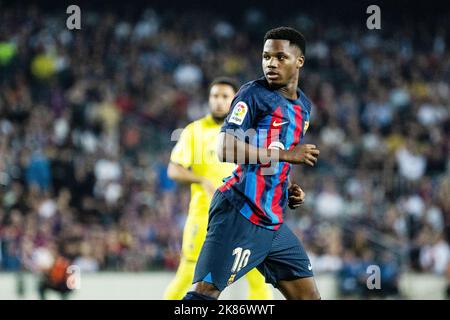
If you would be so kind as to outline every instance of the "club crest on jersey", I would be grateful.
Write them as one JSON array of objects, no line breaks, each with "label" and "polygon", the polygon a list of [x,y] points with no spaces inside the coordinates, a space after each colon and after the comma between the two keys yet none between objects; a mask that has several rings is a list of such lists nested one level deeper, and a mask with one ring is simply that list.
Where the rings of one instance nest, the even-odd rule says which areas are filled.
[{"label": "club crest on jersey", "polygon": [[234,123],[238,125],[241,125],[248,111],[248,107],[246,103],[242,101],[239,101],[235,106],[229,119],[229,123]]},{"label": "club crest on jersey", "polygon": [[231,285],[233,283],[236,276],[236,274],[232,274],[228,280],[227,282],[227,286]]},{"label": "club crest on jersey", "polygon": [[309,121],[304,121],[304,132],[305,134],[309,126]]}]

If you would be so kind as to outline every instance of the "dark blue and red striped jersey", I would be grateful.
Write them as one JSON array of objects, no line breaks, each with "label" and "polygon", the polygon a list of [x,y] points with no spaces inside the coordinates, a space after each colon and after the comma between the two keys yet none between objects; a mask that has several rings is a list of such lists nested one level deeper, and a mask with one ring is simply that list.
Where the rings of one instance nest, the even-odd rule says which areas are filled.
[{"label": "dark blue and red striped jersey", "polygon": [[[311,102],[299,88],[297,92],[299,97],[295,100],[288,99],[276,90],[269,88],[266,78],[262,78],[243,85],[233,100],[229,114],[220,132],[232,133],[249,143],[260,148],[278,148],[288,150],[293,148],[300,143],[309,125],[309,120],[311,109]],[[286,207],[288,199],[288,178],[292,164],[285,162],[279,162],[268,167],[262,164],[241,164],[233,171],[232,175],[224,179],[224,183],[219,189],[241,213],[245,217],[253,223],[271,230],[277,230],[283,222],[283,213]]]}]

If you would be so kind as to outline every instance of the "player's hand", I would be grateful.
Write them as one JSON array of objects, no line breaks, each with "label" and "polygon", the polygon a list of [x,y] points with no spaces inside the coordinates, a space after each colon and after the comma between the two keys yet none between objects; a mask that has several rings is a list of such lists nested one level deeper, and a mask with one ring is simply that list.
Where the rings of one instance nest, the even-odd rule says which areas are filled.
[{"label": "player's hand", "polygon": [[289,208],[294,209],[298,207],[303,203],[305,198],[305,194],[303,190],[301,189],[299,185],[295,184],[293,184],[289,187],[288,192],[288,204]]},{"label": "player's hand", "polygon": [[201,180],[201,184],[202,186],[208,194],[212,197],[214,194],[216,190],[216,189],[210,180],[204,178]]},{"label": "player's hand", "polygon": [[294,164],[305,164],[310,166],[314,166],[316,164],[318,155],[320,154],[320,152],[315,145],[311,144],[302,144],[294,147],[293,149],[288,151],[289,152],[288,156],[287,161]]}]

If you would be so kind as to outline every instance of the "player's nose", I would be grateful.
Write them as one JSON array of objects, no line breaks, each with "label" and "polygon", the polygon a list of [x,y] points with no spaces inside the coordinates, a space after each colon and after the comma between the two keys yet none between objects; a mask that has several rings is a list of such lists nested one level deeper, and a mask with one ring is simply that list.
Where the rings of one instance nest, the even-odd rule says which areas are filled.
[{"label": "player's nose", "polygon": [[277,62],[275,58],[270,58],[268,62],[267,67],[272,69],[276,69],[278,65],[277,66]]},{"label": "player's nose", "polygon": [[217,108],[219,111],[223,111],[225,109],[226,103],[224,102],[220,102],[219,104],[218,102]]}]

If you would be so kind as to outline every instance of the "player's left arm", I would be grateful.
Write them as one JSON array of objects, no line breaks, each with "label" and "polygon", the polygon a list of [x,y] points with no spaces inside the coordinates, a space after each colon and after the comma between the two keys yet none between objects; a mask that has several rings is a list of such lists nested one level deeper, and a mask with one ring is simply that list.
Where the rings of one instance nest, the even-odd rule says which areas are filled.
[{"label": "player's left arm", "polygon": [[298,207],[302,204],[303,204],[305,197],[305,193],[298,184],[294,183],[292,183],[289,178],[288,183],[288,204],[289,208],[294,209]]},{"label": "player's left arm", "polygon": [[[305,197],[305,193],[298,184],[294,183],[288,175],[288,204],[291,209],[294,209],[298,207],[302,204],[304,203]],[[303,135],[305,134],[309,126],[309,113],[308,113],[304,126]],[[318,151],[317,154],[318,156]]]}]

